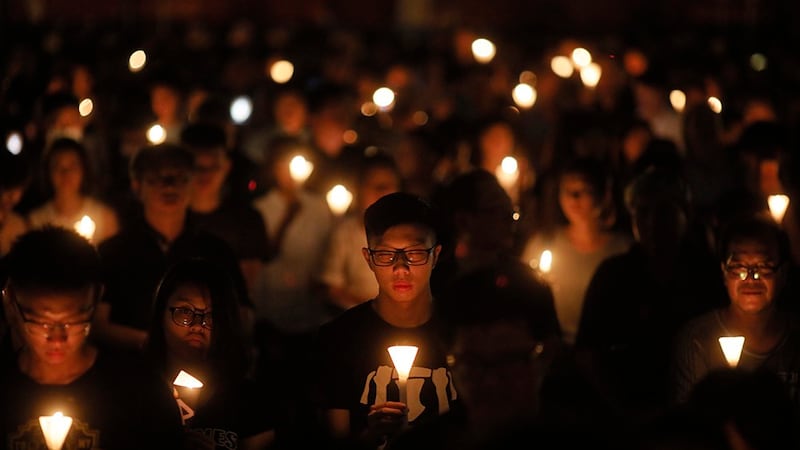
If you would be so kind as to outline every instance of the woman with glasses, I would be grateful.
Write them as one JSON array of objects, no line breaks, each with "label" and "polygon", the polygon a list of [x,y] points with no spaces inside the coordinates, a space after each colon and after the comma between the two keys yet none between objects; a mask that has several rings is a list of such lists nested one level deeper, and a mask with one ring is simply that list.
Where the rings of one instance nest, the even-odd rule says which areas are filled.
[{"label": "woman with glasses", "polygon": [[[145,354],[171,389],[181,370],[201,381],[204,385],[190,397],[180,398],[179,407],[184,417],[187,445],[191,448],[268,448],[274,440],[273,420],[270,404],[265,401],[261,388],[256,386],[248,376],[249,360],[233,282],[216,264],[203,259],[186,259],[172,265],[164,275],[156,291],[148,341],[145,347]],[[180,388],[175,388],[176,400],[180,397]]]},{"label": "woman with glasses", "polygon": [[[715,309],[688,322],[676,338],[672,366],[672,384],[676,401],[686,401],[697,383],[711,373],[731,366],[744,371],[764,371],[776,374],[783,380],[794,402],[798,405],[800,382],[800,325],[795,316],[782,308],[781,299],[789,269],[791,265],[788,240],[784,231],[769,217],[755,216],[731,220],[721,231],[719,245],[722,274],[730,302],[726,307]],[[744,336],[743,348],[733,354],[733,359],[727,359],[718,338]]]},{"label": "woman with glasses", "polygon": [[87,336],[101,287],[101,263],[93,246],[74,231],[58,227],[47,226],[21,235],[4,261],[8,264],[8,279],[2,290],[3,306],[18,344],[13,360],[4,362],[0,376],[0,448],[46,448],[39,417],[53,415],[57,412],[72,419],[70,430],[65,439],[64,448],[120,449],[159,448],[177,448],[180,442],[180,419],[169,391],[152,372],[146,370],[139,359],[99,349]]}]

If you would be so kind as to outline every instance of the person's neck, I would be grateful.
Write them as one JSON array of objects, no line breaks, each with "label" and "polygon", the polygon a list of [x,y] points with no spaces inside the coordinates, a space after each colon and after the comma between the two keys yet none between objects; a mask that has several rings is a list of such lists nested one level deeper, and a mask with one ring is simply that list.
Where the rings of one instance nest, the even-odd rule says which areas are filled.
[{"label": "person's neck", "polygon": [[572,223],[567,226],[566,231],[567,236],[576,248],[583,251],[592,251],[597,249],[604,245],[606,240],[606,233],[598,224],[590,223]]},{"label": "person's neck", "polygon": [[427,322],[430,318],[432,314],[432,296],[429,290],[423,297],[411,302],[398,303],[380,295],[378,295],[373,303],[373,307],[378,315],[385,321],[393,326],[401,328],[412,328],[420,326]]},{"label": "person's neck", "polygon": [[53,205],[56,211],[61,215],[69,217],[77,214],[82,208],[84,200],[82,196],[78,193],[59,193],[54,196],[53,201]]},{"label": "person's neck", "polygon": [[20,371],[39,384],[48,385],[65,385],[71,383],[83,375],[94,365],[97,355],[97,350],[93,345],[85,344],[77,354],[68,361],[58,364],[50,364],[40,359],[32,352],[24,347],[20,354],[18,360]]},{"label": "person's neck", "polygon": [[173,214],[160,214],[145,210],[145,218],[148,224],[165,238],[168,242],[172,242],[183,232],[185,225],[186,211]]},{"label": "person's neck", "polygon": [[190,207],[192,211],[200,213],[210,213],[218,209],[221,204],[221,197],[218,193],[207,194],[209,195],[195,196],[192,200],[192,202]]}]

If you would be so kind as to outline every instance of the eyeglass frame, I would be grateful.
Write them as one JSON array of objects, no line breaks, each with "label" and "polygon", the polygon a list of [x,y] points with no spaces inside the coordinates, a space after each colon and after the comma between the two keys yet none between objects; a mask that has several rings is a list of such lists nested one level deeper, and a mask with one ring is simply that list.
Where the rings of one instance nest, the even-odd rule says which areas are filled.
[{"label": "eyeglass frame", "polygon": [[[439,245],[435,243],[432,247],[425,249],[415,249],[409,250],[405,249],[385,250],[373,249],[366,247],[364,248],[370,256],[370,260],[375,266],[382,267],[390,267],[397,263],[399,255],[402,255],[403,260],[410,266],[421,266],[425,265],[429,262],[432,251]],[[394,253],[391,262],[387,264],[377,262],[375,258],[375,253]],[[407,256],[407,252],[425,252],[426,255],[424,261],[420,262],[411,262]]]},{"label": "eyeglass frame", "polygon": [[[723,266],[723,270],[727,276],[735,280],[745,281],[749,278],[756,280],[760,280],[764,278],[770,278],[776,275],[780,268],[779,264],[752,265],[738,264],[733,264],[730,262],[726,262]],[[739,271],[734,272],[737,267]],[[763,273],[764,270],[768,271],[767,273]],[[742,273],[741,270],[747,271]]]},{"label": "eyeglass frame", "polygon": [[[167,307],[170,312],[172,322],[180,327],[189,328],[193,326],[198,322],[197,318],[200,317],[200,326],[209,330],[213,330],[213,318],[211,310],[202,312],[197,312],[199,311],[192,308],[179,306]],[[176,311],[179,310],[191,311],[192,317],[190,322],[185,324],[176,319]],[[208,317],[208,322],[205,318]]]},{"label": "eyeglass frame", "polygon": [[[10,294],[6,289],[3,289],[3,294],[8,295],[23,323],[23,328],[30,334],[46,338],[50,338],[53,330],[61,328],[66,336],[78,336],[81,334],[87,335],[90,331],[96,304],[81,312],[88,312],[89,316],[88,320],[84,321],[68,323],[60,322],[52,322],[50,323],[37,321],[27,318],[15,296]],[[36,325],[45,331],[43,333],[36,333],[32,331],[28,324]],[[69,331],[72,327],[76,327],[75,329],[81,331],[72,333]],[[83,329],[79,329],[82,325]]]}]

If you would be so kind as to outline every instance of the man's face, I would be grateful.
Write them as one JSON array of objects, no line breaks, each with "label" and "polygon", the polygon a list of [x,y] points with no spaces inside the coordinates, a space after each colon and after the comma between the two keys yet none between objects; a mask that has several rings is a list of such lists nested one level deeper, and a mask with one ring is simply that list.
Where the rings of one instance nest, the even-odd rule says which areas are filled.
[{"label": "man's face", "polygon": [[69,364],[77,360],[86,341],[94,308],[95,289],[90,287],[73,291],[53,292],[34,290],[19,291],[9,287],[6,291],[7,301],[14,316],[13,323],[24,343],[24,347],[35,360],[50,365]]},{"label": "man's face", "polygon": [[186,211],[191,197],[193,175],[190,170],[176,167],[171,168],[167,167],[145,172],[142,177],[133,184],[133,188],[144,207],[145,211],[157,214],[172,214]]},{"label": "man's face", "polygon": [[[423,227],[408,224],[391,227],[379,238],[372,238],[369,243],[373,256],[367,248],[362,250],[363,255],[376,277],[379,287],[378,297],[399,303],[411,303],[429,299],[430,293],[430,277],[441,250],[441,245],[436,245],[433,234]],[[406,252],[415,251],[428,251],[427,256],[423,256],[418,263],[412,264],[402,255],[395,253],[393,263],[386,265],[377,265],[375,261],[381,262],[380,257],[374,252],[394,252],[401,250]]]},{"label": "man's face", "polygon": [[751,241],[742,241],[731,245],[728,259],[723,266],[726,287],[732,306],[736,311],[746,314],[759,314],[770,310],[773,305],[777,292],[781,275],[778,266],[778,258],[777,251],[769,248],[762,243]]},{"label": "man's face", "polygon": [[198,152],[195,155],[194,195],[213,194],[221,192],[230,168],[231,164],[225,153],[225,149],[217,149],[217,150]]}]

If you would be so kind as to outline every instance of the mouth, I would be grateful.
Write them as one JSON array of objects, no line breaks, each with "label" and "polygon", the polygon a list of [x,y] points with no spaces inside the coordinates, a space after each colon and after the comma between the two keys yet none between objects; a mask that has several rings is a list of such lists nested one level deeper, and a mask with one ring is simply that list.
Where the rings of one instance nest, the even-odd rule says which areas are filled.
[{"label": "mouth", "polygon": [[404,282],[394,282],[392,286],[395,291],[401,291],[403,292],[408,291],[412,289],[412,285],[410,283]]}]

